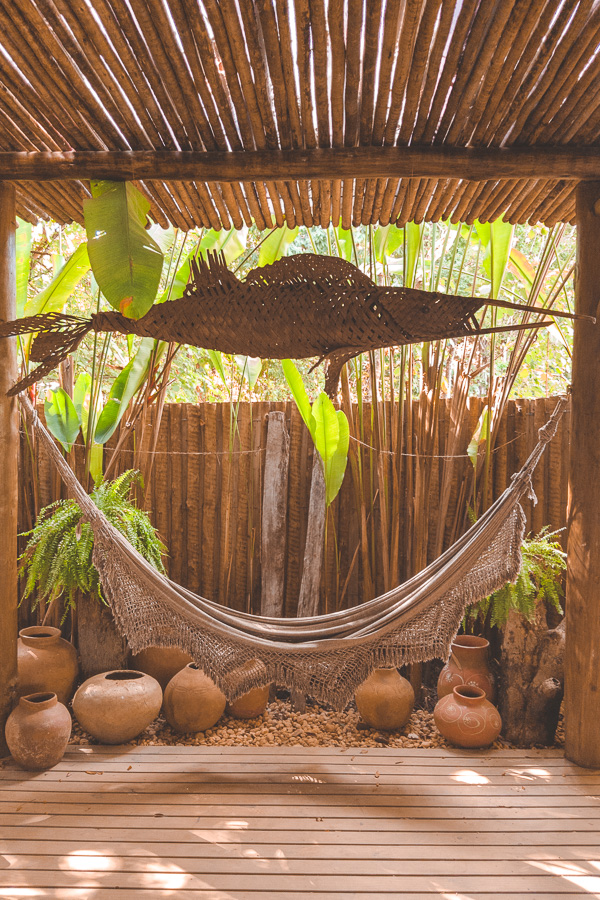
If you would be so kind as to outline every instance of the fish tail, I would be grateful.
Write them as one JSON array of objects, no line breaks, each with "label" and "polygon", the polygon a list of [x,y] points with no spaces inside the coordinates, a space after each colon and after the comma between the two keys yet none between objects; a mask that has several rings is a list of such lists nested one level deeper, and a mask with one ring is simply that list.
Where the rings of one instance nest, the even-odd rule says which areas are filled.
[{"label": "fish tail", "polygon": [[27,317],[0,325],[0,338],[28,334],[35,334],[30,351],[30,359],[41,363],[24,378],[19,381],[7,392],[7,396],[14,396],[38,381],[58,366],[67,356],[75,351],[83,338],[94,326],[91,320],[59,313],[48,313]]}]

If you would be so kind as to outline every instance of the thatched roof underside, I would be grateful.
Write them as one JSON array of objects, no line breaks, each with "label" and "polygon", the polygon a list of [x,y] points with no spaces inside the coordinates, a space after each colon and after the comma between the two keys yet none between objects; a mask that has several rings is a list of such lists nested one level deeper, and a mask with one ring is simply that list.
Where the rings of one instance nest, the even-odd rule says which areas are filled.
[{"label": "thatched roof underside", "polygon": [[[594,145],[600,136],[600,6],[596,0],[225,0],[0,0],[0,150],[257,150],[395,145],[479,147]],[[337,180],[333,169],[330,181],[228,184],[148,181],[142,184],[158,221],[184,228],[283,224],[361,223],[493,219],[502,214],[513,223],[573,221],[575,181],[553,180],[489,180],[407,179]],[[86,182],[19,183],[18,213],[26,219],[82,220],[82,199],[90,194]]]}]

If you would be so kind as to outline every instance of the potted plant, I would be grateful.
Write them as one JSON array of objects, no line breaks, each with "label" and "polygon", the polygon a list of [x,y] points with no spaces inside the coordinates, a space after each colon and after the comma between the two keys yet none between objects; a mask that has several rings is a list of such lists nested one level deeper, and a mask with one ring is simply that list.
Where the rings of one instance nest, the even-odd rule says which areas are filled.
[{"label": "potted plant", "polygon": [[564,680],[563,659],[565,628],[564,618],[556,627],[549,627],[549,617],[561,615],[562,575],[566,565],[566,555],[556,537],[556,533],[543,529],[538,535],[525,538],[522,547],[522,568],[514,583],[509,583],[468,610],[464,624],[471,629],[478,620],[500,628],[500,671],[498,703],[504,725],[503,735],[516,745],[551,744],[554,739],[563,693]]},{"label": "potted plant", "polygon": [[[82,521],[82,510],[74,498],[58,501],[42,509],[32,530],[24,535],[29,538],[26,548],[20,559],[19,574],[26,579],[23,599],[32,598],[32,610],[42,603],[51,604],[61,599],[64,603],[64,617],[77,606],[77,634],[82,673],[86,677],[110,669],[121,668],[126,662],[128,650],[125,640],[117,631],[102,591],[98,573],[92,562],[93,532],[90,525]],[[146,512],[138,508],[131,498],[132,486],[142,478],[137,470],[129,470],[112,480],[104,480],[91,492],[91,497],[110,522],[118,529],[144,558],[160,571],[165,572],[162,557],[166,551]]]}]

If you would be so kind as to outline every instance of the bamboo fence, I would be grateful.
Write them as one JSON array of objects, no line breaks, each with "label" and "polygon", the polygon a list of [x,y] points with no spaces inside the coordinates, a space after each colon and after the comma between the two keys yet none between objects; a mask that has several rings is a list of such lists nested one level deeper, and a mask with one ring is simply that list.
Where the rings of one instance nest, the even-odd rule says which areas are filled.
[{"label": "bamboo fence", "polygon": [[[295,616],[300,587],[312,469],[313,444],[295,406],[292,402],[240,404],[236,424],[229,404],[171,404],[165,406],[144,504],[168,549],[167,569],[171,579],[206,597],[240,610],[260,613],[261,559],[261,515],[268,412],[283,410],[290,438],[287,507],[284,615]],[[386,435],[379,453],[371,429],[371,405],[365,402],[363,443],[356,447],[362,455],[367,526],[367,548],[360,547],[361,523],[350,464],[341,491],[331,507],[325,565],[321,582],[320,611],[356,605],[385,590],[380,484],[395,464]],[[458,448],[450,448],[452,466],[444,465],[449,431],[449,401],[442,400],[427,472],[429,481],[427,509],[415,510],[415,487],[422,458],[406,452],[395,505],[389,495],[387,507],[400,510],[397,570],[402,580],[411,574],[409,559],[433,560],[439,550],[438,523],[442,481],[449,478],[450,495],[442,539],[445,548],[468,527],[467,505],[472,493],[472,464],[466,452],[485,400],[471,397],[468,401]],[[538,431],[556,404],[554,398],[510,401],[500,426],[491,472],[491,487],[494,498],[503,491],[535,445]],[[527,500],[524,505],[530,531],[537,532],[543,527],[564,528],[566,518],[570,417],[568,411],[534,475],[533,484],[539,503]],[[30,453],[23,437],[19,512],[20,532],[31,526],[32,512],[65,494],[47,458],[41,452],[36,459],[34,480]],[[121,450],[112,475],[131,467],[136,459],[143,473],[148,473],[149,451],[127,445]],[[403,448],[413,448],[418,427],[419,406],[412,420],[412,435],[405,434]],[[363,575],[364,552],[369,556],[373,588],[366,590]],[[84,448],[76,446],[71,454],[79,469]],[[393,525],[387,514],[385,521],[390,545]],[[29,621],[27,610],[21,609],[21,622]],[[152,445],[152,427],[144,444]],[[388,492],[395,481],[386,477]]]}]

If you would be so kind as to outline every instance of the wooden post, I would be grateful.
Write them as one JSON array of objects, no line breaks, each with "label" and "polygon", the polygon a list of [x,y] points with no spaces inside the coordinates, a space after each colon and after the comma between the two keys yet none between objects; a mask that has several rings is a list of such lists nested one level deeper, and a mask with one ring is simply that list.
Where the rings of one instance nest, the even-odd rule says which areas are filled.
[{"label": "wooden post", "polygon": [[318,615],[319,607],[319,597],[324,546],[326,503],[325,483],[322,463],[316,448],[314,450],[306,541],[301,584],[297,612],[298,617],[313,616]]},{"label": "wooden post", "polygon": [[[4,724],[12,708],[16,685],[17,669],[16,643],[17,637],[17,516],[18,494],[18,401],[14,398],[6,398],[6,392],[17,378],[16,340],[12,338],[0,342],[0,520],[2,524],[2,539],[0,543],[0,569],[2,576],[0,583],[0,755],[5,755],[7,750],[4,740]],[[0,187],[0,323],[16,319],[16,213],[14,184],[4,182]]]},{"label": "wooden post", "polygon": [[[566,755],[572,761],[585,767],[600,767],[600,326],[576,321],[574,327],[568,526],[568,550],[566,616],[565,691],[565,715]],[[577,236],[577,258],[575,292],[575,307],[578,312],[598,316],[600,295],[600,181],[579,183],[576,196]]]},{"label": "wooden post", "polygon": [[261,548],[261,612],[262,616],[280,617],[283,613],[284,585],[286,565],[285,555],[286,545],[287,501],[289,457],[289,437],[285,423],[285,416],[283,412],[276,411],[268,414],[268,424],[264,479]]}]

